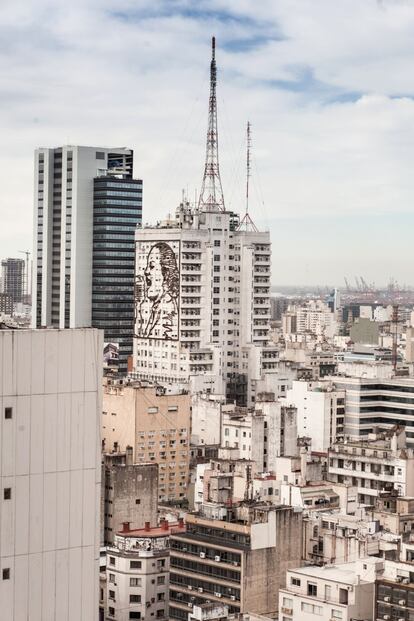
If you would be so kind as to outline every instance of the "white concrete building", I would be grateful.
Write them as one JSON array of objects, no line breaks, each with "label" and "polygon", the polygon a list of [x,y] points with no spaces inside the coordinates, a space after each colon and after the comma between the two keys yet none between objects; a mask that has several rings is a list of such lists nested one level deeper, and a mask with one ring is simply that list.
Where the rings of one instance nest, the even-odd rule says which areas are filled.
[{"label": "white concrete building", "polygon": [[300,437],[307,437],[311,438],[312,451],[326,452],[338,436],[343,437],[345,408],[345,390],[336,389],[331,381],[326,380],[317,382],[294,381],[286,396],[286,403],[294,406],[297,410],[297,432]]},{"label": "white concrete building", "polygon": [[113,547],[107,548],[106,577],[106,597],[107,605],[104,617],[106,621],[128,621],[132,619],[139,619],[150,618],[168,620],[170,555],[170,536],[172,532],[185,532],[185,527],[183,522],[171,524],[163,519],[159,527],[151,527],[148,521],[143,529],[135,530],[129,530],[129,524],[125,522],[123,530],[116,534]]},{"label": "white concrete building", "polygon": [[375,586],[376,577],[384,563],[381,559],[371,557],[351,563],[336,565],[327,565],[322,567],[312,566],[287,571],[287,587],[279,591],[279,621],[314,621],[316,617],[322,621],[353,621],[358,620],[373,621]]},{"label": "white concrete building", "polygon": [[100,468],[101,366],[102,337],[100,332],[91,329],[61,330],[0,330],[0,456],[1,495],[0,500],[0,586],[1,618],[8,621],[59,621],[68,620],[90,621],[98,618],[99,550]]},{"label": "white concrete building", "polygon": [[290,307],[282,320],[283,329],[286,334],[293,333],[302,334],[309,333],[319,337],[332,338],[336,334],[337,326],[335,315],[331,310],[328,305],[321,300],[310,300],[303,305]]},{"label": "white concrete building", "polygon": [[138,377],[164,382],[185,382],[192,378],[194,391],[206,391],[224,394],[242,404],[253,403],[256,383],[264,373],[273,371],[278,352],[270,343],[270,272],[271,250],[269,233],[238,229],[234,213],[226,211],[197,211],[182,203],[177,210],[175,219],[136,230],[136,317],[134,353],[134,370]]},{"label": "white concrete building", "polygon": [[414,450],[407,447],[404,428],[398,428],[381,434],[371,434],[366,440],[335,443],[329,451],[328,478],[332,481],[356,486],[358,490],[358,502],[372,505],[381,492],[396,490],[400,496],[414,496]]},{"label": "white concrete building", "polygon": [[221,410],[226,401],[225,396],[204,392],[191,395],[191,443],[194,445],[200,445],[204,444],[208,445],[219,444],[221,440]]}]

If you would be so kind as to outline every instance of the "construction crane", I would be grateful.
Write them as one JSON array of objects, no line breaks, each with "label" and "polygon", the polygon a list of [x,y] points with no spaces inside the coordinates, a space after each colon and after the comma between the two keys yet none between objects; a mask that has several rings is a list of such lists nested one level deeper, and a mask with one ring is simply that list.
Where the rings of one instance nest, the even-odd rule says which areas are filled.
[{"label": "construction crane", "polygon": [[29,265],[31,252],[26,250],[27,251],[23,251],[19,250],[18,252],[23,254],[26,256],[25,265],[25,269],[24,290],[24,294],[26,303],[28,302],[29,290]]},{"label": "construction crane", "polygon": [[346,277],[344,277],[344,279],[347,291],[350,292],[351,290],[350,284],[349,283]]}]

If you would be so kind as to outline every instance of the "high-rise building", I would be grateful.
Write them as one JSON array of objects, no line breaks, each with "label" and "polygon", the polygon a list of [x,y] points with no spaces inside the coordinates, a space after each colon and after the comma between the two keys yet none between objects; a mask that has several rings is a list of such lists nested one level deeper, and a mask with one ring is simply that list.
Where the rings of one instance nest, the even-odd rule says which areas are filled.
[{"label": "high-rise building", "polygon": [[86,621],[98,618],[99,544],[99,523],[101,460],[99,434],[101,411],[101,365],[99,353],[102,348],[102,336],[97,330],[78,329],[74,330],[0,330],[0,416],[1,458],[0,481],[1,485],[0,514],[0,585],[1,619],[12,621],[27,619],[35,621],[71,619]]},{"label": "high-rise building", "polygon": [[33,327],[48,326],[62,328],[92,326],[104,329],[104,341],[116,343],[119,348],[121,371],[126,371],[128,357],[132,352],[133,317],[134,239],[135,227],[141,223],[142,207],[142,181],[133,179],[133,152],[128,149],[103,149],[94,147],[65,146],[54,149],[41,148],[35,151],[35,218],[33,280]]},{"label": "high-rise building", "polygon": [[19,303],[23,301],[23,297],[25,293],[25,263],[23,259],[15,258],[7,258],[1,261],[2,271],[2,281],[3,293],[7,294],[12,297],[13,303]]},{"label": "high-rise building", "polygon": [[270,347],[270,293],[271,249],[269,232],[259,232],[250,219],[245,217],[240,224],[237,214],[225,209],[218,164],[215,45],[213,40],[206,163],[199,204],[192,207],[185,200],[177,209],[175,219],[162,222],[153,227],[146,227],[136,232],[136,315],[134,353],[134,369],[138,376],[160,382],[188,382],[191,376],[196,389],[219,393],[227,392],[227,396],[242,405],[254,401],[255,383],[278,353]]}]

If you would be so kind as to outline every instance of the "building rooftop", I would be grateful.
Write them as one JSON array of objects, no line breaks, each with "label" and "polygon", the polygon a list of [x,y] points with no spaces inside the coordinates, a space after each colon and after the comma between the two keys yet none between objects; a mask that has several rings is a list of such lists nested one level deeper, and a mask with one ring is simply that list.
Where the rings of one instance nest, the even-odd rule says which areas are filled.
[{"label": "building rooftop", "polygon": [[183,520],[181,519],[173,523],[163,519],[159,526],[151,527],[148,521],[144,528],[130,530],[128,521],[123,524],[123,529],[117,532],[117,535],[128,537],[133,537],[137,538],[142,537],[149,538],[164,537],[173,533],[178,533],[187,531]]}]

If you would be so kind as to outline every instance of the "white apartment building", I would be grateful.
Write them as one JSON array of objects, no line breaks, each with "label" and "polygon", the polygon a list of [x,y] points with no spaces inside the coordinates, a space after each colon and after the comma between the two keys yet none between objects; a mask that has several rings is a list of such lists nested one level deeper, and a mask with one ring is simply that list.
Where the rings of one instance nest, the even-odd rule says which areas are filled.
[{"label": "white apartment building", "polygon": [[358,490],[358,501],[363,504],[372,505],[381,492],[396,490],[400,496],[414,496],[414,450],[407,447],[404,428],[398,428],[379,434],[372,434],[365,440],[335,443],[329,451],[328,478],[332,481],[356,486]]},{"label": "white apartment building", "polygon": [[125,523],[123,529],[115,535],[114,545],[107,549],[106,576],[106,600],[105,621],[128,621],[132,619],[139,619],[150,618],[168,620],[170,553],[170,536],[172,532],[185,532],[185,527],[183,522],[172,524],[163,519],[158,527],[151,527],[148,521],[143,529],[135,530],[129,530],[129,523]]},{"label": "white apartment building", "polygon": [[364,437],[378,429],[390,430],[396,424],[406,426],[407,446],[414,446],[414,378],[410,377],[341,377],[332,378],[338,390],[346,390],[345,408],[344,435],[357,439]]},{"label": "white apartment building", "polygon": [[286,398],[286,403],[295,407],[297,411],[297,434],[301,437],[307,437],[311,438],[312,451],[325,453],[338,437],[343,437],[344,429],[345,401],[345,389],[336,389],[334,384],[328,380],[315,382],[299,381],[292,382],[292,388],[287,391]]},{"label": "white apartment building", "polygon": [[376,576],[385,563],[380,559],[370,557],[355,562],[336,565],[327,565],[322,567],[312,566],[287,571],[287,587],[279,590],[279,621],[313,621],[317,618],[321,621],[373,621]]},{"label": "white apartment building", "polygon": [[89,329],[70,330],[0,330],[0,435],[1,439],[0,460],[1,493],[0,500],[0,617],[5,620],[58,621],[73,619],[87,621],[98,618],[100,479],[100,420],[102,408],[101,387],[101,363],[102,339],[100,331]]},{"label": "white apartment building", "polygon": [[221,438],[221,411],[226,402],[225,396],[204,392],[191,395],[191,443],[195,446],[204,444],[209,445],[220,444]]},{"label": "white apartment building", "polygon": [[254,402],[255,384],[265,373],[274,369],[278,351],[270,343],[270,275],[271,249],[269,233],[250,230],[240,230],[237,226],[238,219],[232,212],[216,210],[199,211],[191,209],[188,204],[180,204],[174,219],[136,230],[136,313],[134,355],[134,370],[138,377],[163,382],[186,382],[192,377],[194,390],[224,394],[242,404]]},{"label": "white apartment building", "polygon": [[282,318],[282,323],[283,329],[285,334],[293,333],[302,334],[309,333],[319,337],[332,338],[336,334],[337,326],[335,315],[327,304],[320,300],[311,300],[300,306],[289,307],[285,317]]}]

